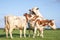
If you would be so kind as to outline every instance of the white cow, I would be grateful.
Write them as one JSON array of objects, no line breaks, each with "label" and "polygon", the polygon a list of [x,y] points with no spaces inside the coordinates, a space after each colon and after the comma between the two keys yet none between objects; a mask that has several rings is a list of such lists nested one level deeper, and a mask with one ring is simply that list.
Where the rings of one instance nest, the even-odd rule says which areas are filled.
[{"label": "white cow", "polygon": [[[13,29],[18,28],[20,31],[20,37],[22,37],[22,29],[24,29],[24,37],[26,37],[25,32],[26,34],[26,30],[27,22],[30,18],[31,16],[29,14],[25,13],[24,16],[7,16],[3,17],[5,18],[5,24],[6,36],[8,39],[8,31],[10,33],[10,37],[13,38],[12,35],[12,33]],[[28,20],[27,18],[28,16]]]}]

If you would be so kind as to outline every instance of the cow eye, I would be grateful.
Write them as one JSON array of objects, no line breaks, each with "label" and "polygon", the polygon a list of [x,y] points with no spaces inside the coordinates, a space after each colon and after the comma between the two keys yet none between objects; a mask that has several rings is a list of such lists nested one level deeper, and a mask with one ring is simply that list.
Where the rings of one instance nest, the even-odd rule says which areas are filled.
[{"label": "cow eye", "polygon": [[40,8],[35,9],[38,10]]},{"label": "cow eye", "polygon": [[31,9],[28,10],[31,11]]}]

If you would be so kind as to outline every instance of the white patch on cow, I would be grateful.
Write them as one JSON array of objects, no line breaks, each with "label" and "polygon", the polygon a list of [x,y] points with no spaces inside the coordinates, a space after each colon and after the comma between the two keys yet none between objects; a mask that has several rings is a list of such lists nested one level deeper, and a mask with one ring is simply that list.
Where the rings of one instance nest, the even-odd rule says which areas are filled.
[{"label": "white patch on cow", "polygon": [[37,10],[38,7],[34,7],[33,6],[32,11],[34,11],[37,16],[43,17],[41,13],[40,14],[39,9]]}]

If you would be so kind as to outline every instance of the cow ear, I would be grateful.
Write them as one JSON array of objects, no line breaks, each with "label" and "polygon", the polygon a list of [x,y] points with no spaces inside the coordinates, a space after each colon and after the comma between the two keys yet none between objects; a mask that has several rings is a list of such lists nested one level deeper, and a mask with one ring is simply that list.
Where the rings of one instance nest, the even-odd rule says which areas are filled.
[{"label": "cow ear", "polygon": [[31,11],[31,9],[28,10]]},{"label": "cow ear", "polygon": [[49,21],[51,22],[55,20],[53,19],[51,20]]},{"label": "cow ear", "polygon": [[51,19],[51,21],[54,21],[54,19]]},{"label": "cow ear", "polygon": [[26,16],[28,14],[26,13],[23,15]]}]

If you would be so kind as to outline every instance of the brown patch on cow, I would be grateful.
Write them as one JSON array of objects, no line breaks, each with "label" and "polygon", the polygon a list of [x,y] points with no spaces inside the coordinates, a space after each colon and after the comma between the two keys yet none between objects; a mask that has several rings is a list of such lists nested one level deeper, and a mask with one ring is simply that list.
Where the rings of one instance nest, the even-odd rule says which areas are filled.
[{"label": "brown patch on cow", "polygon": [[23,30],[23,28],[21,27],[18,29]]},{"label": "brown patch on cow", "polygon": [[53,24],[55,23],[50,23],[51,26],[55,25]]},{"label": "brown patch on cow", "polygon": [[38,19],[37,21],[36,19],[36,23],[38,23],[40,25],[45,26],[50,24],[52,27],[54,25],[52,21],[53,20],[42,20]]},{"label": "brown patch on cow", "polygon": [[34,21],[40,16],[36,16],[36,15],[29,21]]},{"label": "brown patch on cow", "polygon": [[40,26],[42,23],[39,19],[35,21],[37,22],[35,23],[38,23]]},{"label": "brown patch on cow", "polygon": [[54,24],[52,21],[54,20],[50,20],[49,22],[52,27]]},{"label": "brown patch on cow", "polygon": [[24,15],[26,18],[27,23],[28,22],[28,18],[32,17],[31,16],[30,14],[25,13]]}]

